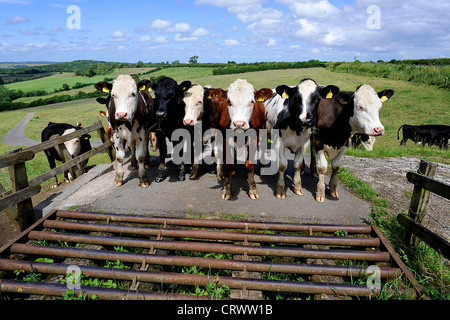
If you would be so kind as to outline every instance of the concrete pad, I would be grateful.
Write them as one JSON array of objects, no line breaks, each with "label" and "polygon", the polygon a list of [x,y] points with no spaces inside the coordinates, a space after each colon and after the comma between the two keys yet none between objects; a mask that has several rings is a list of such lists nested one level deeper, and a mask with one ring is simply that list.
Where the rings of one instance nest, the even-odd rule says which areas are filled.
[{"label": "concrete pad", "polygon": [[239,166],[237,174],[232,178],[232,199],[227,201],[221,199],[223,182],[217,182],[214,165],[200,167],[199,178],[195,180],[187,180],[181,182],[177,180],[178,167],[169,163],[169,176],[161,183],[154,182],[160,157],[151,156],[152,166],[146,170],[151,183],[148,188],[139,188],[137,171],[129,172],[128,165],[124,165],[125,173],[123,186],[115,188],[113,184],[115,172],[109,172],[91,180],[78,190],[70,194],[60,205],[60,209],[76,208],[76,210],[92,212],[96,211],[123,214],[127,213],[175,216],[219,214],[234,215],[239,219],[256,218],[269,221],[290,221],[298,223],[351,224],[362,224],[370,220],[371,209],[370,204],[358,198],[348,191],[345,186],[339,185],[339,199],[335,199],[328,196],[324,203],[315,202],[315,190],[318,179],[311,176],[308,168],[302,178],[304,193],[303,197],[295,195],[292,190],[292,180],[294,172],[292,161],[289,162],[285,180],[287,187],[286,198],[282,200],[275,198],[275,191],[277,176],[259,176],[259,165],[256,171],[255,179],[260,197],[258,200],[251,200],[248,196],[248,188],[244,165]]}]

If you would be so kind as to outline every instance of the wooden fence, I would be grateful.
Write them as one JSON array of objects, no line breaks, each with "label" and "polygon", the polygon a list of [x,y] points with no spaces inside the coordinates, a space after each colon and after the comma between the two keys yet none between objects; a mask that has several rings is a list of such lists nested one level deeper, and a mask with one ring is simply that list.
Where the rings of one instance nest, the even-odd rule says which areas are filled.
[{"label": "wooden fence", "polygon": [[431,247],[441,253],[445,258],[450,259],[450,243],[423,226],[422,222],[425,215],[430,196],[430,192],[441,196],[450,200],[450,185],[444,183],[433,179],[437,168],[436,164],[422,160],[419,166],[418,173],[412,172],[407,172],[407,177],[408,181],[414,184],[413,194],[410,204],[408,215],[400,214],[396,217],[399,223],[406,228],[404,235],[404,242],[409,245],[414,245],[414,236],[425,242]]},{"label": "wooden fence", "polygon": [[[105,131],[100,121],[93,125],[63,136],[55,135],[49,140],[40,144],[24,149],[19,149],[11,151],[4,155],[0,156],[0,168],[8,167],[11,181],[12,190],[8,191],[0,184],[0,211],[5,211],[8,216],[17,226],[22,231],[32,225],[35,221],[34,211],[31,197],[37,194],[41,191],[41,184],[46,181],[67,170],[68,170],[74,178],[78,178],[82,174],[78,169],[78,165],[82,162],[99,153],[106,151],[113,162],[115,158],[115,151],[106,135]],[[28,180],[26,166],[26,162],[32,160],[35,154],[51,148],[57,148],[62,157],[63,164],[31,180]],[[64,144],[64,142],[94,131],[97,131],[102,141],[101,145],[73,159],[68,152]]]}]

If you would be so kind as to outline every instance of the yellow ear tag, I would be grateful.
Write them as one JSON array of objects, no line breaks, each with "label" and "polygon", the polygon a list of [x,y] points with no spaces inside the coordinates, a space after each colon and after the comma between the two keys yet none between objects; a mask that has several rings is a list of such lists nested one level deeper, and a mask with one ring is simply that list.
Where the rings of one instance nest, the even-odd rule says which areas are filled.
[{"label": "yellow ear tag", "polygon": [[259,102],[264,102],[264,98],[262,97],[261,97],[256,100]]},{"label": "yellow ear tag", "polygon": [[211,95],[210,96],[209,94],[208,99],[211,99]]},{"label": "yellow ear tag", "polygon": [[103,87],[102,90],[103,92],[108,93],[111,91],[106,87]]},{"label": "yellow ear tag", "polygon": [[289,96],[286,92],[285,90],[282,95],[283,100],[284,99],[288,99],[289,97]]},{"label": "yellow ear tag", "polygon": [[383,103],[389,99],[385,96],[382,96],[380,99],[382,103],[383,101]]},{"label": "yellow ear tag", "polygon": [[141,91],[145,90],[146,86],[145,88],[145,85],[143,85],[138,89]]},{"label": "yellow ear tag", "polygon": [[331,89],[330,91],[326,96],[327,99],[329,99],[333,98],[333,94]]}]

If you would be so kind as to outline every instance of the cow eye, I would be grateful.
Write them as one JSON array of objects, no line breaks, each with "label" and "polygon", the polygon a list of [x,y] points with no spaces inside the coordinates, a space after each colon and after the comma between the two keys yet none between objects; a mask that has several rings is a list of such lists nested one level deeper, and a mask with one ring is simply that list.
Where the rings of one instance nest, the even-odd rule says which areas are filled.
[{"label": "cow eye", "polygon": [[363,106],[359,106],[358,109],[358,110],[363,111],[365,110]]},{"label": "cow eye", "polygon": [[255,101],[253,99],[250,104],[253,105],[255,104]]},{"label": "cow eye", "polygon": [[197,106],[200,106],[202,103],[202,101],[199,101],[197,104]]},{"label": "cow eye", "polygon": [[228,98],[227,101],[228,106],[231,106],[231,102]]}]

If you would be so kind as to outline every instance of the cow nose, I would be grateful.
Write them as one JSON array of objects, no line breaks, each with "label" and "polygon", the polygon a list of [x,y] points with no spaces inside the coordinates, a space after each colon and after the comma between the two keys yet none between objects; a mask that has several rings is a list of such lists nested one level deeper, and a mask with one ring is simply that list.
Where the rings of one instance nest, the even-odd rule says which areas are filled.
[{"label": "cow nose", "polygon": [[194,125],[194,121],[190,119],[186,119],[185,121],[184,119],[184,125],[186,126],[190,126]]},{"label": "cow nose", "polygon": [[236,129],[245,129],[246,127],[246,122],[244,121],[233,121],[233,127]]},{"label": "cow nose", "polygon": [[159,111],[156,113],[157,117],[161,118],[165,118],[166,116],[166,112],[162,111]]},{"label": "cow nose", "polygon": [[374,128],[373,131],[374,136],[382,136],[384,133],[385,129],[382,127],[376,127],[378,128]]},{"label": "cow nose", "polygon": [[127,120],[128,116],[129,115],[125,112],[120,112],[116,113],[116,119],[119,120]]},{"label": "cow nose", "polygon": [[310,127],[313,126],[313,120],[311,119],[307,119],[302,121],[302,126]]}]

